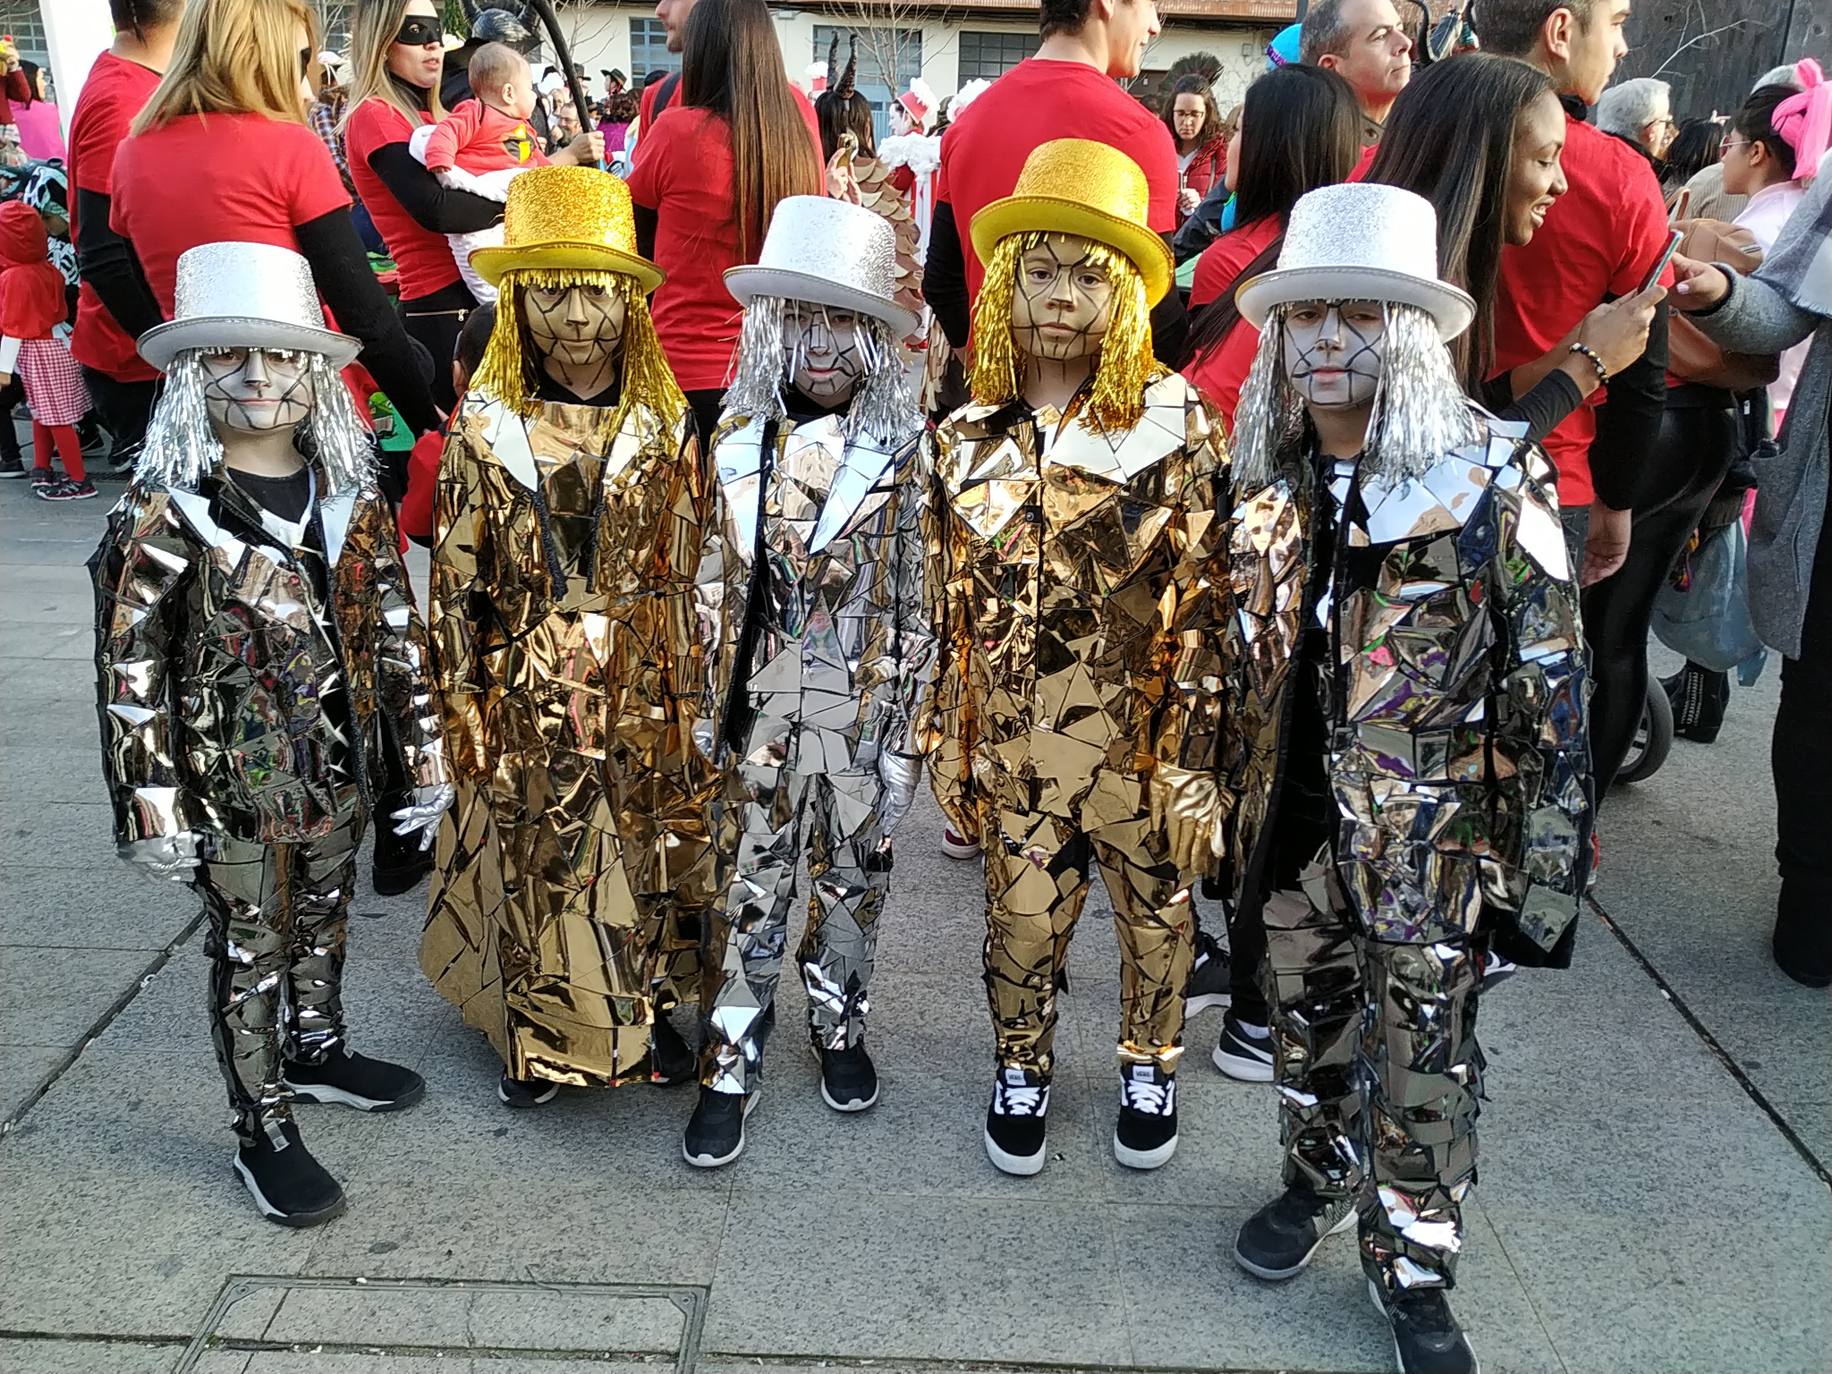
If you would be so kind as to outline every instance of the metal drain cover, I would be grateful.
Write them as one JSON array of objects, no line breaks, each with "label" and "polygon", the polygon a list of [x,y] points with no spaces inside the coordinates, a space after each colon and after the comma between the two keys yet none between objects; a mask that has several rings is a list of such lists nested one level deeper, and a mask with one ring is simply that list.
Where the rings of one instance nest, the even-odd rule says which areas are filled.
[{"label": "metal drain cover", "polygon": [[708,1295],[702,1286],[558,1282],[235,1275],[227,1280],[173,1374],[437,1374],[459,1368],[486,1374],[597,1374],[620,1367],[691,1374],[697,1361]]}]

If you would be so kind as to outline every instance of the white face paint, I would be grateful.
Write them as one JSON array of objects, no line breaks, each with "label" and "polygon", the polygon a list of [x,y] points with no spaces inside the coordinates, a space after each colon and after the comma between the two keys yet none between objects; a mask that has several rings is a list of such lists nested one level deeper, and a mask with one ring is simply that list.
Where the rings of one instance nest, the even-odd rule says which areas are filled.
[{"label": "white face paint", "polygon": [[308,415],[315,399],[308,354],[302,351],[237,348],[203,349],[201,359],[205,380],[204,393],[209,416],[219,431],[231,430],[249,434],[266,434],[297,427]]},{"label": "white face paint", "polygon": [[1371,404],[1383,371],[1386,330],[1384,305],[1373,301],[1315,301],[1294,303],[1286,308],[1282,329],[1282,355],[1285,372],[1295,392],[1307,406],[1323,408],[1350,408]]},{"label": "white face paint", "polygon": [[865,367],[859,339],[862,323],[854,312],[805,302],[787,302],[784,309],[782,338],[790,385],[819,406],[836,408],[849,401],[863,376]]},{"label": "white face paint", "polygon": [[1012,306],[1012,336],[1019,352],[1047,361],[1063,361],[1096,355],[1111,325],[1114,286],[1106,268],[1093,259],[1093,244],[1088,239],[1068,234],[1049,234],[1039,246],[1025,253],[1019,262]]}]

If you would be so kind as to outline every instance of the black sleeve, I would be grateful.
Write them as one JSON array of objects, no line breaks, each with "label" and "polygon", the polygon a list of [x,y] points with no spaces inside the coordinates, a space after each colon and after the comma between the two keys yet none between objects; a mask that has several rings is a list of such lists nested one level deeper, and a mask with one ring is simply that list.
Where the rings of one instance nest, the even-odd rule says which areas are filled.
[{"label": "black sleeve", "polygon": [[950,345],[957,350],[967,345],[970,329],[970,307],[964,257],[951,203],[934,206],[923,276],[923,297],[934,313]]},{"label": "black sleeve", "polygon": [[1647,348],[1639,359],[1610,378],[1606,399],[1597,412],[1597,432],[1590,451],[1592,479],[1598,501],[1614,509],[1630,509],[1664,493],[1639,491],[1641,476],[1650,466],[1642,460],[1656,443],[1666,402],[1666,375],[1669,357],[1667,309],[1663,306],[1656,310],[1649,332]]},{"label": "black sleeve", "polygon": [[363,341],[361,361],[416,436],[439,428],[439,419],[431,392],[424,348],[414,343],[377,282],[347,208],[341,208],[295,228],[300,251],[311,266],[315,281],[340,330]]},{"label": "black sleeve", "polygon": [[658,224],[658,210],[638,204],[633,206],[634,227],[638,254],[653,262]]},{"label": "black sleeve", "polygon": [[1513,422],[1525,421],[1528,426],[1528,438],[1542,443],[1546,436],[1583,403],[1583,396],[1577,383],[1561,369],[1554,369],[1525,395],[1517,400],[1510,396],[1510,374],[1505,372],[1486,383],[1481,401],[1501,420]]},{"label": "black sleeve", "polygon": [[111,197],[98,192],[77,190],[78,236],[76,242],[80,278],[93,288],[101,302],[127,336],[134,339],[163,321],[163,313],[130,244],[110,228]]},{"label": "black sleeve", "polygon": [[1174,257],[1179,265],[1202,252],[1214,239],[1220,236],[1222,216],[1230,196],[1223,180],[1217,179],[1202,200],[1177,231],[1172,243]]},{"label": "black sleeve", "polygon": [[1153,352],[1158,361],[1173,371],[1180,370],[1187,358],[1190,329],[1190,318],[1180,293],[1174,284],[1151,313]]},{"label": "black sleeve", "polygon": [[405,141],[382,145],[369,155],[368,164],[407,213],[423,227],[433,232],[448,234],[478,232],[501,221],[504,205],[468,192],[445,188],[428,169],[414,158]]}]

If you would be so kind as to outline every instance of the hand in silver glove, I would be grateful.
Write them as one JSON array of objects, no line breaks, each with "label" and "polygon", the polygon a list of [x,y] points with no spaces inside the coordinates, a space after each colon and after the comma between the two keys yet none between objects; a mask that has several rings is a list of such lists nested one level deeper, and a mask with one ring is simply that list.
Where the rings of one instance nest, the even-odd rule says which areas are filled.
[{"label": "hand in silver glove", "polygon": [[415,787],[412,803],[390,814],[395,822],[394,834],[405,837],[419,831],[420,837],[419,849],[424,851],[430,848],[436,835],[437,824],[455,800],[455,789],[447,784]]},{"label": "hand in silver glove", "polygon": [[202,862],[200,837],[196,832],[185,830],[172,835],[147,837],[118,845],[119,856],[153,879],[186,882]]},{"label": "hand in silver glove", "polygon": [[1162,828],[1167,838],[1169,855],[1182,875],[1209,873],[1226,853],[1226,823],[1231,799],[1222,789],[1215,773],[1194,771],[1159,763],[1149,783],[1149,808],[1151,825]]},{"label": "hand in silver glove", "polygon": [[900,752],[886,748],[880,751],[878,758],[878,773],[882,789],[879,807],[879,814],[882,832],[888,838],[914,803],[923,761],[922,755]]}]

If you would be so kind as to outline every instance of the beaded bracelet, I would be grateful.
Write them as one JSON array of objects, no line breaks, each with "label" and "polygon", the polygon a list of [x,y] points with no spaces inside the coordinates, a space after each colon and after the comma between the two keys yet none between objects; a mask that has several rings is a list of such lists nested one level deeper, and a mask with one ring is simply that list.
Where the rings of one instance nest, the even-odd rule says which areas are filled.
[{"label": "beaded bracelet", "polygon": [[1612,377],[1599,353],[1587,344],[1576,342],[1571,345],[1569,351],[1587,359],[1595,369],[1600,385],[1607,385]]}]

